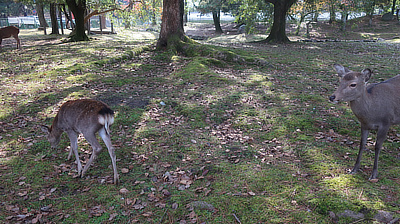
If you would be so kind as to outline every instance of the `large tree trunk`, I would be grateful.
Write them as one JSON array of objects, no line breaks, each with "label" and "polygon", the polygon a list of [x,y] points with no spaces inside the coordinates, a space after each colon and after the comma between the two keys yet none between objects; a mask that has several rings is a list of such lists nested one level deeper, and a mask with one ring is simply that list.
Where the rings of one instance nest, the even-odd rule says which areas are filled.
[{"label": "large tree trunk", "polygon": [[218,34],[222,34],[223,32],[222,27],[221,29],[220,18],[220,10],[216,10],[212,12],[213,16],[213,20],[215,27],[217,35]]},{"label": "large tree trunk", "polygon": [[57,18],[57,3],[50,3],[50,16],[51,20],[52,30],[51,34],[55,34],[58,35],[59,33],[58,23]]},{"label": "large tree trunk", "polygon": [[151,22],[152,26],[156,26],[157,25],[156,16],[156,1],[154,0],[152,0],[151,3],[152,4],[151,9]]},{"label": "large tree trunk", "polygon": [[63,12],[64,10],[64,14],[66,21],[66,27],[67,29],[72,28],[73,30],[75,26],[72,20],[71,12],[69,8],[68,13],[65,6],[65,4],[61,4],[62,8]]},{"label": "large tree trunk", "polygon": [[330,2],[329,3],[329,11],[330,15],[329,24],[332,24],[335,20],[336,22],[336,12],[334,3]]},{"label": "large tree trunk", "polygon": [[396,5],[396,0],[393,0],[391,12],[393,16],[395,11]]},{"label": "large tree trunk", "polygon": [[266,40],[266,42],[273,43],[283,43],[290,42],[286,34],[286,22],[287,12],[290,8],[296,1],[297,0],[265,0],[265,1],[273,4],[274,6],[274,19],[272,28],[270,33]]},{"label": "large tree trunk", "polygon": [[183,24],[184,4],[183,0],[163,0],[163,11],[162,18],[160,35],[157,44],[157,49],[163,48],[170,47],[174,48],[178,41],[183,41],[187,38],[184,33]]},{"label": "large tree trunk", "polygon": [[77,0],[79,1],[73,0],[66,0],[66,2],[68,6],[71,10],[74,15],[75,19],[75,27],[71,34],[70,35],[71,40],[74,41],[85,41],[89,40],[88,36],[85,33],[85,24],[84,15],[86,8],[86,1],[84,0]]},{"label": "large tree trunk", "polygon": [[46,27],[48,27],[48,25],[45,19],[44,14],[43,4],[39,2],[37,2],[36,5],[36,9],[39,21],[40,27],[42,27],[44,31],[45,36],[47,34],[46,31]]}]

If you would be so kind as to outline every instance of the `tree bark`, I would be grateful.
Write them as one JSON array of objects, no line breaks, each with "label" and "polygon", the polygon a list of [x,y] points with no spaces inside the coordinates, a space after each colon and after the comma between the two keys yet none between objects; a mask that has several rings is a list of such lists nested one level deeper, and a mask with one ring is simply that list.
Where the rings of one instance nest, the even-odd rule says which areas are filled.
[{"label": "tree bark", "polygon": [[45,19],[44,15],[43,4],[41,2],[37,2],[36,5],[36,9],[39,21],[40,27],[42,27],[44,31],[44,34],[47,35],[46,31],[46,27],[48,27],[48,25]]},{"label": "tree bark", "polygon": [[63,25],[62,16],[62,12],[61,5],[57,5],[59,6],[58,9],[60,21],[60,27],[62,35],[64,35]]},{"label": "tree bark", "polygon": [[391,12],[393,16],[394,15],[396,4],[396,0],[393,0]]},{"label": "tree bark", "polygon": [[163,0],[163,11],[162,18],[160,35],[157,44],[157,49],[169,47],[176,47],[177,42],[181,41],[185,41],[186,37],[184,33],[183,24],[184,4],[183,0]]},{"label": "tree bark", "polygon": [[74,23],[73,23],[70,9],[69,8],[68,13],[65,6],[65,4],[61,4],[62,8],[63,12],[64,10],[64,15],[66,19],[66,27],[68,30],[70,26],[73,30],[75,26],[74,27]]},{"label": "tree bark", "polygon": [[221,29],[220,18],[220,10],[216,10],[212,12],[213,16],[213,20],[215,27],[216,31],[214,31],[218,34],[222,34],[223,32],[222,27]]},{"label": "tree bark", "polygon": [[52,30],[51,34],[55,34],[57,35],[59,34],[59,30],[57,18],[57,3],[50,3],[50,16],[51,20]]},{"label": "tree bark", "polygon": [[266,2],[271,3],[274,5],[274,19],[272,28],[270,33],[266,40],[266,42],[273,43],[285,43],[290,42],[286,34],[286,22],[287,12],[290,8],[296,1],[297,0],[265,0]]},{"label": "tree bark", "polygon": [[330,2],[329,5],[329,11],[330,15],[329,24],[332,24],[335,20],[336,22],[336,12],[334,3]]},{"label": "tree bark", "polygon": [[66,2],[68,6],[71,10],[74,15],[75,19],[75,27],[70,36],[71,40],[74,41],[85,41],[89,40],[88,36],[85,33],[85,22],[84,17],[85,19],[86,1],[84,0],[77,0],[79,1],[73,0],[66,0]]},{"label": "tree bark", "polygon": [[157,25],[156,16],[156,2],[157,1],[153,0],[151,2],[152,5],[151,10],[151,20],[152,22],[151,21],[152,26],[156,26]]}]

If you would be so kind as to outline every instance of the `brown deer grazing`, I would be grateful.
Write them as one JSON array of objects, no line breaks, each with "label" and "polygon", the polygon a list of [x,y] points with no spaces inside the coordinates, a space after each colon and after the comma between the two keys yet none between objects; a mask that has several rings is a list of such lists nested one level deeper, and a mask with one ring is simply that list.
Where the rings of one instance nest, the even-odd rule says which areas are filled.
[{"label": "brown deer grazing", "polygon": [[339,102],[344,101],[349,103],[352,110],[355,115],[361,123],[361,141],[358,156],[355,165],[351,172],[353,174],[359,170],[363,151],[365,147],[369,130],[377,130],[377,139],[375,145],[375,155],[374,164],[370,180],[377,178],[378,172],[378,161],[379,155],[382,145],[386,138],[390,126],[396,124],[400,124],[400,74],[392,78],[382,82],[368,85],[365,84],[372,77],[372,71],[369,69],[365,69],[361,72],[353,72],[342,66],[335,64],[334,66],[338,74],[341,78],[340,84],[338,88],[330,98],[330,101],[335,102]]},{"label": "brown deer grazing", "polygon": [[[117,172],[115,151],[110,138],[110,125],[112,125],[114,121],[114,112],[104,103],[99,101],[87,99],[68,101],[62,105],[53,122],[51,127],[42,126],[42,130],[47,134],[47,138],[50,143],[52,148],[56,148],[60,140],[62,132],[66,132],[70,140],[71,148],[68,157],[69,160],[73,152],[76,158],[78,173],[82,178],[91,165],[91,164],[101,152],[102,148],[96,137],[96,132],[98,132],[107,147],[112,163],[114,175],[114,182],[116,185],[119,181],[119,177]],[[79,133],[82,133],[86,140],[91,144],[93,151],[89,160],[83,169],[78,154],[78,137]]]},{"label": "brown deer grazing", "polygon": [[19,32],[19,28],[12,26],[8,26],[6,27],[0,28],[0,48],[1,46],[2,40],[7,38],[14,37],[14,38],[17,42],[17,48],[19,49],[21,44],[20,43],[20,39],[18,37]]}]

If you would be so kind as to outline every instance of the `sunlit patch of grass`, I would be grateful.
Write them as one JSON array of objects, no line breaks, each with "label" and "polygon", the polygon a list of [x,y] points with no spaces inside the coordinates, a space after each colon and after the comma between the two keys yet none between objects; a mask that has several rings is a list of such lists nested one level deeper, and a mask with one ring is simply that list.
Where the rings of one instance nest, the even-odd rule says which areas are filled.
[{"label": "sunlit patch of grass", "polygon": [[[0,114],[2,127],[0,131],[0,178],[5,188],[0,188],[2,200],[11,205],[20,205],[20,211],[27,209],[36,216],[39,209],[52,203],[53,212],[45,218],[49,221],[70,223],[75,222],[134,222],[164,223],[184,220],[190,223],[188,204],[196,200],[212,204],[216,211],[194,209],[196,222],[231,223],[237,222],[233,214],[243,223],[331,223],[329,212],[340,213],[347,209],[365,214],[368,220],[376,210],[397,211],[392,205],[399,204],[397,156],[397,127],[391,132],[380,159],[379,182],[373,183],[367,181],[373,162],[373,153],[365,153],[362,163],[362,170],[354,175],[347,175],[346,170],[352,167],[358,151],[359,125],[347,104],[330,105],[328,98],[338,84],[331,64],[341,63],[357,71],[369,66],[378,71],[375,80],[383,80],[391,76],[396,70],[398,51],[394,43],[297,43],[286,45],[247,44],[245,48],[214,47],[191,53],[194,57],[175,55],[171,52],[153,52],[150,47],[135,47],[139,41],[125,38],[133,33],[127,32],[120,35],[99,35],[98,40],[81,43],[69,43],[37,45],[41,41],[50,41],[45,37],[25,36],[40,40],[18,52],[2,51],[0,57],[14,60],[19,67],[0,62],[0,67],[6,75],[0,77],[0,81],[5,90],[0,97]],[[69,139],[64,133],[58,150],[53,150],[38,128],[39,124],[50,124],[57,110],[59,105],[67,99],[91,98],[105,100],[116,112],[111,137],[116,150],[121,186],[109,185],[112,174],[110,158],[103,143],[103,151],[84,178],[73,178],[77,168],[74,159],[67,162]],[[88,159],[92,147],[83,139],[79,144],[81,161]],[[183,172],[194,182],[180,189]],[[0,208],[0,220],[5,221],[13,212]],[[134,209],[127,199],[145,204],[144,208]],[[166,173],[174,173],[176,180],[170,180]],[[97,206],[102,206],[103,212],[92,211]],[[338,223],[354,222],[354,220],[340,219]],[[130,192],[123,194],[118,191],[124,187]],[[39,200],[41,191],[49,195]],[[144,52],[142,56],[136,57],[137,52]],[[163,190],[171,194],[163,197]],[[178,207],[171,208],[174,202]]]}]

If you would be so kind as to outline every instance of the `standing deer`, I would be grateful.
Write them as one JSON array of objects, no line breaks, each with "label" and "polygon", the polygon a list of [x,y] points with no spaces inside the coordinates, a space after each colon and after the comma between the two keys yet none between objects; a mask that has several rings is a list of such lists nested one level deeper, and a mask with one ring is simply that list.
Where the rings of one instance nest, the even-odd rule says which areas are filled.
[{"label": "standing deer", "polygon": [[17,48],[19,49],[21,44],[20,43],[20,39],[18,37],[19,32],[19,28],[12,26],[8,26],[6,27],[0,28],[0,48],[1,46],[2,40],[7,38],[14,37],[14,38],[17,42]]},{"label": "standing deer", "polygon": [[[62,132],[66,132],[70,140],[71,148],[68,157],[69,160],[73,152],[76,158],[78,173],[82,178],[89,168],[91,164],[101,152],[102,148],[96,137],[96,133],[98,132],[107,147],[112,163],[114,175],[114,184],[118,184],[119,180],[116,164],[116,157],[114,148],[112,145],[110,137],[110,125],[112,125],[114,121],[114,112],[104,103],[99,101],[87,99],[68,101],[62,105],[53,122],[51,127],[46,126],[42,126],[42,130],[47,134],[47,138],[50,143],[52,148],[56,148],[60,140]],[[93,151],[89,160],[83,169],[78,154],[78,136],[81,132],[86,140],[91,144]]]},{"label": "standing deer", "polygon": [[365,147],[369,130],[377,130],[377,139],[375,145],[375,153],[374,164],[370,180],[377,178],[378,172],[378,161],[379,155],[382,145],[386,138],[390,126],[396,124],[400,124],[400,74],[383,82],[366,85],[367,81],[371,78],[373,72],[369,69],[364,69],[361,73],[351,71],[341,65],[335,64],[334,66],[341,79],[339,87],[329,99],[335,103],[343,101],[349,103],[352,110],[355,115],[361,123],[361,143],[360,143],[358,156],[354,167],[351,172],[353,174],[359,170],[363,151]]}]

